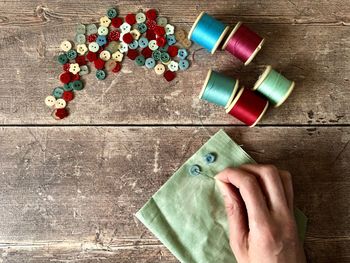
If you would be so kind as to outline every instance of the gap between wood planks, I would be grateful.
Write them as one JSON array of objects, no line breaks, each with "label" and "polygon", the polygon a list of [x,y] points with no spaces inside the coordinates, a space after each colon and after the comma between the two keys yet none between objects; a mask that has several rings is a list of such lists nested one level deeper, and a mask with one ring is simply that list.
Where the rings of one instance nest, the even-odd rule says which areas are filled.
[{"label": "gap between wood planks", "polygon": [[[0,124],[0,128],[22,128],[53,127],[57,128],[64,127],[113,127],[118,128],[118,127],[122,128],[129,127],[131,128],[136,127],[142,127],[146,128],[153,127],[196,127],[221,127],[226,128],[233,127],[237,128],[248,127],[248,126],[241,124],[173,124],[168,124]],[[277,128],[281,127],[290,128],[314,128],[312,127],[321,128],[333,128],[350,127],[350,124],[336,124],[331,124],[259,124],[254,127],[263,128]]]}]

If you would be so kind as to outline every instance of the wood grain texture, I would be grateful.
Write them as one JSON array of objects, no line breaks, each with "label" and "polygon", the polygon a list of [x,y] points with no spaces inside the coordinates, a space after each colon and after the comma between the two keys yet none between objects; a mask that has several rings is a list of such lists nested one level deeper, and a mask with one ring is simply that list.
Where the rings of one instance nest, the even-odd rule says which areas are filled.
[{"label": "wood grain texture", "polygon": [[301,124],[350,124],[349,114],[350,36],[350,7],[341,1],[212,1],[118,1],[117,5],[122,15],[151,7],[159,9],[161,14],[169,18],[176,26],[189,29],[200,11],[207,10],[228,24],[234,25],[239,19],[249,23],[252,28],[267,39],[264,48],[251,65],[244,67],[234,58],[224,52],[218,52],[212,56],[195,44],[191,49],[191,67],[189,71],[179,73],[175,81],[168,83],[162,78],[157,77],[153,71],[137,67],[126,58],[122,73],[110,76],[104,81],[97,81],[94,76],[94,71],[85,78],[86,86],[85,90],[76,93],[76,99],[70,104],[71,116],[60,122],[53,120],[43,101],[53,88],[60,85],[58,78],[61,68],[55,60],[62,40],[73,39],[76,24],[80,22],[96,22],[109,6],[115,5],[115,1],[102,1],[82,0],[74,1],[8,1],[0,3],[0,118],[0,124],[173,124],[239,124],[236,120],[225,114],[224,110],[199,100],[198,95],[209,67],[216,69],[241,80],[242,84],[248,87],[253,85],[266,64],[271,64],[287,77],[296,81],[296,88],[292,95],[281,108],[268,111],[261,124],[271,125],[280,124],[290,125]]},{"label": "wood grain texture", "polygon": [[[14,262],[26,256],[29,262],[61,261],[104,262],[176,262],[172,255],[132,216],[188,157],[192,155],[219,127],[204,128],[182,127],[124,128],[68,127],[26,128],[0,128],[0,148],[3,153],[0,159],[0,257],[3,262]],[[350,232],[349,205],[350,176],[348,165],[350,154],[350,129],[345,127],[333,128],[266,128],[224,128],[228,134],[259,162],[275,164],[292,172],[294,181],[296,205],[304,211],[309,218],[306,242],[307,252],[313,262],[349,262]]]}]

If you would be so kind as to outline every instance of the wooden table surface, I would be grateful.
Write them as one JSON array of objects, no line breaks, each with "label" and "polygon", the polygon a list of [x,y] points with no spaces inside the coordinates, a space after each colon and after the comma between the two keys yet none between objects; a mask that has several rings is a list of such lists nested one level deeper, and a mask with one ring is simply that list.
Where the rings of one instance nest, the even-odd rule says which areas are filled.
[{"label": "wooden table surface", "polygon": [[[350,67],[350,1],[265,0],[231,1],[142,1],[42,0],[0,1],[0,246],[0,262],[153,262],[178,262],[168,250],[134,217],[135,213],[184,161],[189,157],[213,134],[222,128],[259,162],[275,164],[292,172],[294,180],[296,205],[306,213],[309,218],[305,247],[310,262],[350,262],[350,145],[349,85]],[[76,24],[96,22],[108,7],[117,5],[122,15],[142,9],[156,8],[176,26],[189,30],[199,11],[208,11],[227,24],[233,25],[241,19],[266,39],[266,45],[250,66],[245,67],[237,60],[221,51],[212,56],[195,44],[191,48],[191,67],[188,71],[179,73],[175,81],[168,83],[149,70],[137,67],[126,59],[121,74],[109,76],[105,81],[96,81],[93,73],[86,77],[86,89],[76,93],[75,101],[70,104],[71,117],[59,122],[52,119],[43,99],[59,84],[58,78],[61,68],[55,60],[62,40],[73,39]],[[252,86],[259,74],[268,63],[296,82],[295,91],[282,107],[270,110],[256,128],[248,128],[226,115],[222,109],[199,100],[197,96],[209,67],[239,78],[245,86]]]}]

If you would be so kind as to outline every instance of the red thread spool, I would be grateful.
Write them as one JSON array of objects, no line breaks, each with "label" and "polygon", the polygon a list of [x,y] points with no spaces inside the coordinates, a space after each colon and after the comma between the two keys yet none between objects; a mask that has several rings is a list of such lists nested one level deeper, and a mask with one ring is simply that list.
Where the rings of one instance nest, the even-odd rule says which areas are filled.
[{"label": "red thread spool", "polygon": [[259,96],[250,89],[246,89],[242,87],[235,98],[227,109],[226,112],[251,127],[255,126],[263,116],[267,109],[269,104],[268,101]]},{"label": "red thread spool", "polygon": [[257,34],[239,21],[228,37],[223,46],[222,49],[227,51],[243,62],[244,62],[244,65],[248,65],[253,59],[259,51],[264,43],[264,39]]}]

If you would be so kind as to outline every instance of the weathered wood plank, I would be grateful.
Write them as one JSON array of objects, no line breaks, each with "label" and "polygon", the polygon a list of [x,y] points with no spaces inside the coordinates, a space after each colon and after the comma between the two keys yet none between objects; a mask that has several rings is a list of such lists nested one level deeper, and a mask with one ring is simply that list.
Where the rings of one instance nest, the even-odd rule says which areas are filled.
[{"label": "weathered wood plank", "polygon": [[[119,5],[123,14],[143,8],[156,7],[175,24],[189,29],[199,10],[211,10],[226,22],[232,24],[239,19],[249,22],[254,29],[267,38],[266,45],[253,64],[245,68],[235,59],[220,51],[213,57],[196,45],[191,46],[192,68],[186,72],[180,72],[175,82],[169,84],[162,78],[158,78],[152,71],[137,67],[129,61],[123,64],[123,73],[109,76],[106,81],[98,82],[92,72],[86,79],[86,89],[77,93],[76,99],[70,105],[71,117],[59,123],[80,124],[100,123],[125,124],[133,123],[142,124],[225,124],[238,122],[226,115],[223,109],[201,102],[197,97],[207,71],[211,67],[240,78],[242,85],[252,86],[265,64],[271,64],[297,83],[295,91],[290,98],[281,108],[269,111],[261,123],[266,124],[350,124],[348,99],[350,95],[349,83],[350,65],[350,26],[340,26],[349,22],[349,5],[343,5],[341,1],[324,2],[320,1],[297,1],[295,7],[292,1],[264,1],[258,4],[252,4],[256,1],[217,1],[210,3],[205,2],[183,1],[175,3],[146,1],[142,3],[133,1],[121,1]],[[59,43],[65,38],[73,39],[75,23],[96,21],[99,16],[103,14],[108,4],[84,0],[76,3],[57,1],[51,1],[45,4],[33,1],[7,2],[1,3],[0,24],[1,31],[0,40],[0,110],[0,124],[58,124],[49,116],[50,113],[42,101],[59,83],[57,78],[61,71],[54,58],[58,53]]]},{"label": "weathered wood plank", "polygon": [[[53,127],[49,128],[0,128],[0,135],[0,252],[0,258],[4,262],[14,262],[24,256],[31,262],[59,261],[80,259],[84,262],[114,262],[177,262],[133,216],[133,215],[182,163],[198,149],[219,127],[203,128],[161,128],[127,128]],[[350,129],[345,127],[321,128],[242,128],[227,128],[227,133],[240,144],[259,162],[273,163],[292,172],[296,194],[296,203],[310,218],[305,247],[313,262],[346,262],[349,258],[350,230],[349,205],[350,176],[348,166],[350,155]]]}]

